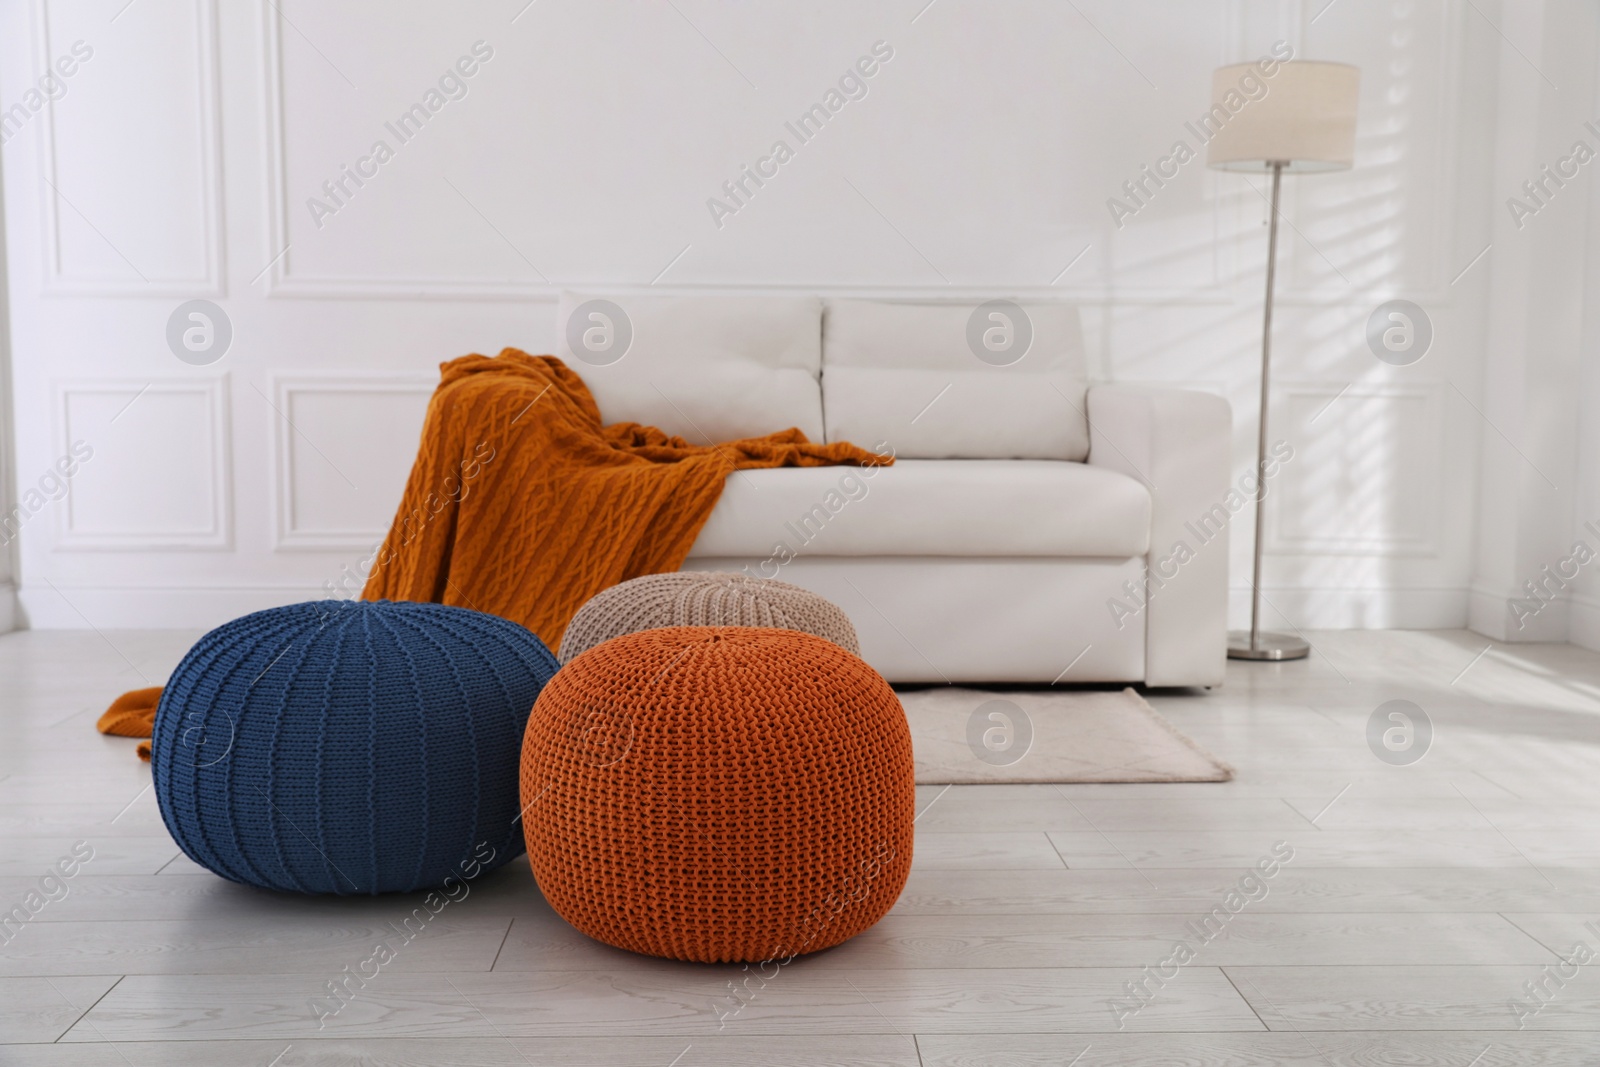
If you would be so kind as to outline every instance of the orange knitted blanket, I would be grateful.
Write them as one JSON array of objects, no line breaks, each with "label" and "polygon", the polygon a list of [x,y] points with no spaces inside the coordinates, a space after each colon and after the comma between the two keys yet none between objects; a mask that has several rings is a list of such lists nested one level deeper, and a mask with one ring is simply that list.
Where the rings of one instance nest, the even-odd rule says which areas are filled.
[{"label": "orange knitted blanket", "polygon": [[[786,466],[887,465],[893,461],[848,443],[814,444],[797,428],[724,444],[699,446],[636,422],[602,425],[598,407],[580,377],[558,359],[507,348],[496,358],[470,354],[443,364],[441,382],[430,402],[419,450],[394,522],[371,564],[361,598],[437,602],[492,613],[525,625],[554,650],[573,615],[592,595],[635,576],[678,570],[719,497],[726,477],[732,470]],[[160,689],[129,692],[100,718],[100,732],[148,738]]]}]

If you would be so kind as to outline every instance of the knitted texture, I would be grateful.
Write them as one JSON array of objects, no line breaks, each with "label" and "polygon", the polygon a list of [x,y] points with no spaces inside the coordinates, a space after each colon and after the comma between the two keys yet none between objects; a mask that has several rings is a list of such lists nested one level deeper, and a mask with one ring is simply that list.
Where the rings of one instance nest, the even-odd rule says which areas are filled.
[{"label": "knitted texture", "polygon": [[[151,733],[155,713],[162,691],[162,687],[148,687],[128,692],[117,698],[97,722],[97,729],[104,734],[129,737],[148,738]],[[150,760],[150,741],[142,740],[137,747],[138,758],[146,761]]]},{"label": "knitted texture", "polygon": [[428,888],[505,863],[521,851],[517,774],[519,745],[529,710],[558,665],[536,636],[506,620],[463,609],[426,604],[324,600],[256,612],[203,636],[173,672],[156,711],[152,741],[154,790],[167,828],[186,856],[224,878],[260,887],[306,893],[367,894]]},{"label": "knitted texture", "polygon": [[859,644],[852,623],[840,608],[813,592],[785,582],[754,578],[738,573],[689,571],[638,577],[599,593],[580,609],[564,633],[558,658],[563,665],[584,651],[614,637],[642,630],[678,626],[744,626],[795,630],[818,635],[859,656]]},{"label": "knitted texture", "polygon": [[362,594],[364,598],[428,601],[471,607],[522,623],[555,649],[571,617],[594,594],[635,576],[678,570],[720,495],[727,475],[735,469],[846,464],[881,465],[892,461],[847,443],[814,444],[793,427],[759,438],[702,446],[637,423],[602,425],[599,409],[580,377],[560,361],[507,348],[496,359],[474,354],[442,364],[442,381],[430,403],[419,449],[401,504]]},{"label": "knitted texture", "polygon": [[780,961],[837,944],[871,926],[891,908],[904,886],[913,854],[914,776],[910,733],[898,697],[864,661],[819,636],[778,629],[685,627],[649,630],[617,637],[572,660],[547,686],[530,715],[523,748],[521,785],[528,856],[541,890],[554,909],[580,931],[611,945],[650,955],[705,962]]}]

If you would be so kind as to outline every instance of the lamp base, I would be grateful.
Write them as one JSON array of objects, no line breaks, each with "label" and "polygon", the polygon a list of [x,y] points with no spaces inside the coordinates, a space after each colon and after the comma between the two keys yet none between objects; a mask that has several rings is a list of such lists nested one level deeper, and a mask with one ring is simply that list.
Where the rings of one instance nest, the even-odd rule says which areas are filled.
[{"label": "lamp base", "polygon": [[1228,637],[1228,659],[1262,661],[1283,661],[1303,659],[1309,655],[1310,645],[1299,637],[1283,633],[1261,632],[1253,647],[1249,631],[1230,631]]}]

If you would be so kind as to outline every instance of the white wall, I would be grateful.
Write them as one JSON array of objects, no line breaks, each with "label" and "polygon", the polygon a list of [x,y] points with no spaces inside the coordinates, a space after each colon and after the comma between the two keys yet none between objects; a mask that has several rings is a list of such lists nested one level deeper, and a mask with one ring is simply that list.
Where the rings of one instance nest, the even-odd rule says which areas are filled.
[{"label": "white wall", "polygon": [[[204,625],[265,605],[314,596],[384,530],[399,494],[437,362],[470,351],[551,350],[558,287],[877,294],[957,299],[1054,296],[1083,304],[1095,372],[1108,379],[1185,383],[1232,399],[1239,471],[1252,459],[1266,184],[1189,165],[1120,229],[1106,201],[1175,143],[1206,108],[1211,69],[1289,41],[1301,57],[1350,61],[1364,70],[1357,166],[1351,173],[1288,180],[1276,346],[1275,432],[1298,450],[1278,484],[1268,535],[1267,599],[1301,625],[1462,625],[1479,562],[1474,556],[1493,256],[1464,269],[1490,240],[1504,167],[1495,165],[1507,83],[1523,78],[1493,21],[1509,17],[1488,1],[1120,0],[770,4],[506,2],[470,5],[348,3],[188,0],[21,0],[0,8],[0,103],[9,106],[80,38],[94,54],[4,148],[19,487],[26,489],[79,439],[95,449],[65,498],[30,518],[22,540],[21,597],[32,626]],[[895,50],[869,88],[720,228],[706,203],[879,40]],[[1435,325],[1434,351],[1412,368],[1379,364],[1363,342],[1369,312],[1391,296],[1424,304]],[[232,349],[211,367],[180,363],[164,341],[168,315],[192,297],[219,302],[233,323]],[[408,144],[384,129],[480,39],[494,54]],[[382,137],[396,152],[334,215],[316,219],[305,202]],[[1235,619],[1244,618],[1249,514],[1234,541]]]},{"label": "white wall", "polygon": [[[1600,528],[1600,357],[1600,239],[1600,181],[1591,176],[1576,199],[1586,210],[1582,231],[1585,241],[1585,269],[1582,276],[1582,323],[1575,393],[1578,403],[1577,442],[1572,513],[1566,526],[1572,533],[1560,552],[1561,558],[1571,558],[1573,549],[1580,541],[1595,550],[1598,558],[1586,565],[1570,588],[1560,593],[1569,606],[1568,635],[1571,641],[1591,649],[1600,649],[1600,535],[1594,531]],[[1600,115],[1600,84],[1596,85],[1595,115]],[[1600,148],[1600,136],[1589,142]]]},{"label": "white wall", "polygon": [[[1565,565],[1577,571],[1572,549],[1579,538],[1600,554],[1600,535],[1582,530],[1584,521],[1600,519],[1596,506],[1595,417],[1600,409],[1593,354],[1600,339],[1600,211],[1596,211],[1596,164],[1576,162],[1580,142],[1591,154],[1600,152],[1600,111],[1596,77],[1600,11],[1582,0],[1507,4],[1502,14],[1501,69],[1495,148],[1492,248],[1487,260],[1492,294],[1488,327],[1480,469],[1477,553],[1470,618],[1474,629],[1497,638],[1516,641],[1569,639],[1600,648],[1600,600],[1594,599],[1592,573],[1570,583],[1556,573]],[[1569,175],[1560,182],[1545,176],[1546,166]],[[1534,197],[1524,187],[1530,181],[1544,182]],[[1543,586],[1537,598],[1528,595],[1529,582]]]},{"label": "white wall", "polygon": [[[12,435],[11,374],[8,290],[5,284],[6,265],[4,257],[0,255],[0,521],[11,510],[14,500],[12,481],[14,443]],[[19,613],[15,590],[16,560],[19,541],[0,528],[0,634],[16,628]],[[0,249],[4,248],[4,218],[0,216]],[[0,175],[0,189],[4,189],[3,175]]]}]

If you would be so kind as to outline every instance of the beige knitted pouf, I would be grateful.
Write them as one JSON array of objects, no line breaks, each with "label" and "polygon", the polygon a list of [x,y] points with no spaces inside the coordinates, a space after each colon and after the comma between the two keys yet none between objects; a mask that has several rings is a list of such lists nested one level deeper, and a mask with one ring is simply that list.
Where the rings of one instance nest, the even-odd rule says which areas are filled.
[{"label": "beige knitted pouf", "polygon": [[743,626],[795,630],[819,636],[859,656],[859,646],[855,630],[844,612],[825,598],[792,584],[735,573],[684,571],[644,576],[616,585],[592,597],[576,614],[563,635],[558,658],[563,665],[590,648],[615,637],[639,631],[680,626]]}]

